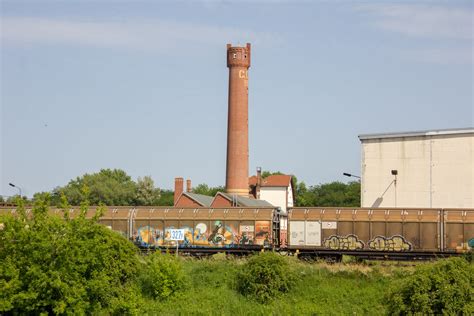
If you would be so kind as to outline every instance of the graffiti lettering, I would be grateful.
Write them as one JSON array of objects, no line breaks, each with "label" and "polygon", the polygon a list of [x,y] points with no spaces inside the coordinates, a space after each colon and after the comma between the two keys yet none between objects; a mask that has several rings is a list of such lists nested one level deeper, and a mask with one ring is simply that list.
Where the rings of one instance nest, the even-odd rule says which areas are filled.
[{"label": "graffiti lettering", "polygon": [[368,245],[370,249],[385,251],[409,251],[413,249],[411,243],[407,242],[405,238],[399,235],[396,235],[389,238],[382,236],[377,236],[368,242]]},{"label": "graffiti lettering", "polygon": [[363,249],[365,245],[362,241],[360,241],[356,235],[351,234],[346,236],[341,236],[333,235],[324,240],[324,246],[327,248],[335,250],[350,250]]}]

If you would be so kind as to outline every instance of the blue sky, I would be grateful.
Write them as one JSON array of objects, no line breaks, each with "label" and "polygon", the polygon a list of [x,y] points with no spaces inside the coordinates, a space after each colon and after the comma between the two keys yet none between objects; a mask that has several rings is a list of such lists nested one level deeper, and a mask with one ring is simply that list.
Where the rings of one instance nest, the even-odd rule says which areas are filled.
[{"label": "blue sky", "polygon": [[64,185],[72,178],[104,168],[121,168],[133,177],[151,175],[159,188],[172,188],[175,176],[191,178],[194,184],[224,185],[225,179],[227,92],[226,44],[252,43],[252,64],[249,75],[250,173],[259,165],[264,169],[292,173],[309,185],[338,180],[346,181],[341,172],[360,173],[360,149],[359,134],[465,127],[474,126],[473,93],[473,6],[471,1],[416,2],[204,1],[182,2],[135,1],[5,1],[1,2],[1,155],[0,194],[9,196],[18,192],[7,185],[10,181],[21,187],[26,195]]}]

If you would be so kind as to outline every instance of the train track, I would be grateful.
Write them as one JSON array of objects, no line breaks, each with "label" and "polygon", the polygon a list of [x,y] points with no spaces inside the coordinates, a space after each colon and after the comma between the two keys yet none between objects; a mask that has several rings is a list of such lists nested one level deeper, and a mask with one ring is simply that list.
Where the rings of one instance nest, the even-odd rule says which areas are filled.
[{"label": "train track", "polygon": [[[178,248],[178,254],[183,256],[206,257],[219,253],[240,256],[245,256],[266,251],[274,251],[284,256],[295,256],[306,261],[315,261],[320,259],[332,262],[336,262],[341,261],[343,256],[352,256],[357,259],[364,260],[395,261],[424,261],[463,255],[463,253],[448,252],[398,252],[376,251],[358,251],[344,250],[338,251],[322,249],[317,250],[289,249],[262,248],[260,245],[253,247],[229,248]],[[145,247],[137,246],[142,254],[157,252],[175,254],[177,249],[173,247]]]}]

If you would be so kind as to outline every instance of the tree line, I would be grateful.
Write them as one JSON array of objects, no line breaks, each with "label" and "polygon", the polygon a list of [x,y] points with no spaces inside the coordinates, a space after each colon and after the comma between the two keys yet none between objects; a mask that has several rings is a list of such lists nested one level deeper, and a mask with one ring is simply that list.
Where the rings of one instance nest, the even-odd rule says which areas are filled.
[{"label": "tree line", "polygon": [[[65,196],[69,205],[79,205],[83,199],[83,188],[87,187],[89,191],[89,202],[93,205],[105,204],[111,206],[116,205],[149,206],[153,205],[162,206],[173,206],[174,190],[156,188],[153,179],[149,176],[140,177],[135,181],[124,171],[120,169],[103,169],[96,173],[86,174],[69,181],[66,185],[57,187],[51,192],[39,192],[34,194],[32,200],[22,197],[26,204],[33,204],[37,201],[42,200],[48,195],[52,205],[58,206],[61,202],[61,194]],[[297,178],[293,176],[293,182],[295,201],[295,206],[314,207],[327,207],[331,206],[344,207],[360,207],[360,182],[343,183],[338,181],[308,186],[303,182],[298,182]],[[226,189],[222,186],[211,187],[206,184],[199,184],[191,191],[194,193],[213,196],[218,192]],[[0,203],[15,204],[15,196],[4,200],[0,195]],[[283,174],[279,172],[263,171],[262,177],[267,177],[274,174]]]}]

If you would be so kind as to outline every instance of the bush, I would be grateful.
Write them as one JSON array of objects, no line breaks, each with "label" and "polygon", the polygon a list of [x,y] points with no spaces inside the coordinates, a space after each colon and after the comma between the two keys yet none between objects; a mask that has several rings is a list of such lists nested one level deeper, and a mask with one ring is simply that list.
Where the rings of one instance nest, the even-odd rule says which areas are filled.
[{"label": "bush", "polygon": [[32,210],[32,216],[28,216],[20,205],[17,218],[10,215],[0,216],[1,227],[0,232],[0,281],[0,314],[59,314],[70,313],[74,314],[115,313],[119,314],[136,312],[139,300],[135,290],[135,282],[137,255],[135,246],[116,232],[83,217],[70,220],[48,215],[47,203],[39,202]]},{"label": "bush", "polygon": [[262,303],[278,296],[282,293],[288,292],[295,283],[296,277],[294,270],[291,267],[287,258],[272,252],[264,252],[252,257],[242,266],[238,272],[236,281],[237,289],[241,294],[252,298]]},{"label": "bush", "polygon": [[145,258],[145,261],[139,275],[139,283],[143,294],[151,298],[157,298],[164,299],[174,294],[184,287],[185,283],[185,276],[180,261],[170,254],[166,254],[154,253]]},{"label": "bush", "polygon": [[463,254],[462,256],[464,259],[472,264],[474,264],[474,252],[471,248],[471,250]]},{"label": "bush", "polygon": [[451,258],[442,260],[432,264],[427,264],[418,266],[413,274],[401,280],[390,289],[387,298],[389,313],[395,315],[418,314],[459,314],[472,315],[474,312],[474,304],[472,300],[474,296],[474,291],[472,285],[474,282],[474,265],[470,264],[465,260],[461,258]]}]

